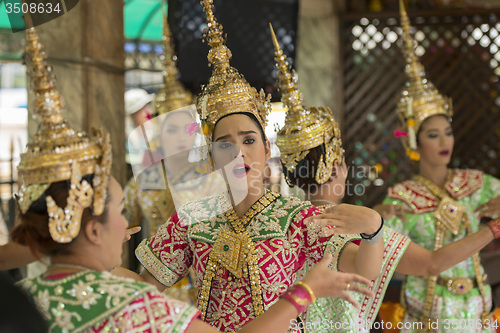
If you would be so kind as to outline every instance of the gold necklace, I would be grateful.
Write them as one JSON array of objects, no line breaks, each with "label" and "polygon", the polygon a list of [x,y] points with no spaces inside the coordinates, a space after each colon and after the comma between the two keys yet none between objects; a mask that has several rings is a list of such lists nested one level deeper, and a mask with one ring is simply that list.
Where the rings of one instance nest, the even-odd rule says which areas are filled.
[{"label": "gold necklace", "polygon": [[245,227],[255,216],[281,196],[273,192],[268,192],[252,205],[248,211],[240,218],[232,208],[225,213],[228,223],[232,230],[221,230],[209,256],[206,267],[200,294],[198,307],[202,313],[202,319],[205,320],[210,300],[212,282],[216,275],[217,269],[221,265],[239,279],[244,275],[248,275],[254,315],[257,317],[264,312],[264,305],[261,285],[259,264],[255,247]]},{"label": "gold necklace", "polygon": [[[90,270],[94,270],[94,269],[80,265],[75,264],[55,263],[48,266],[47,270],[44,275],[49,276],[55,274],[51,272],[51,271],[59,269],[63,269],[65,268],[68,270],[74,270],[83,271]],[[58,273],[61,274],[66,273],[68,272],[64,272],[62,273]]]}]

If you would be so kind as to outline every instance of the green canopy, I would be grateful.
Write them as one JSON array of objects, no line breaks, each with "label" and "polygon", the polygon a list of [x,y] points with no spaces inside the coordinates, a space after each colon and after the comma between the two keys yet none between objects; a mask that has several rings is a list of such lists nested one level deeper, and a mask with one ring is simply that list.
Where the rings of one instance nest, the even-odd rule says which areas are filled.
[{"label": "green canopy", "polygon": [[10,30],[11,26],[10,27],[10,22],[7,14],[7,10],[5,6],[5,4],[3,0],[0,0],[0,29],[5,30]]},{"label": "green canopy", "polygon": [[[162,40],[163,13],[162,6],[167,12],[167,2],[164,0],[124,0],[124,32],[126,41],[134,43],[144,42],[149,43],[156,43]],[[8,42],[11,38],[15,40],[16,34],[9,36],[4,35],[12,34],[10,23],[6,10],[5,4],[5,0],[0,0],[0,33],[7,38],[1,38],[2,42]],[[19,59],[23,50],[15,50],[15,52],[6,52],[4,48],[0,55],[0,59],[8,60]]]},{"label": "green canopy", "polygon": [[162,7],[165,8],[165,14],[168,6],[164,0],[125,0],[124,5],[124,27],[125,39],[131,41],[135,41],[139,40],[144,41],[162,41],[162,32],[163,20]]}]

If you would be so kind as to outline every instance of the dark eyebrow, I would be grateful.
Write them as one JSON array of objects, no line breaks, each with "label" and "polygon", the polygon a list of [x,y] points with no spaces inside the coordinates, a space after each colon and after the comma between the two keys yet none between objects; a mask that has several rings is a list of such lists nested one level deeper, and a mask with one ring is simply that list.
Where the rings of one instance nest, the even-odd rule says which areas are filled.
[{"label": "dark eyebrow", "polygon": [[[248,130],[250,131],[242,131],[238,132],[238,135],[241,136],[249,134],[256,134],[258,133],[252,130]],[[215,141],[218,142],[218,141],[226,139],[230,137],[230,135],[224,135],[226,136],[221,136],[216,139]]]}]

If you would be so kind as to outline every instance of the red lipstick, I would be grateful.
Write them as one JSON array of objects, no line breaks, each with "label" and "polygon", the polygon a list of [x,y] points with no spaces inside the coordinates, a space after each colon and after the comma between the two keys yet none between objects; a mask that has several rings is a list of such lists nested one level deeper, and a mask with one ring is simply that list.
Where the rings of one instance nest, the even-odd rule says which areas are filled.
[{"label": "red lipstick", "polygon": [[245,177],[248,173],[250,169],[250,167],[249,166],[243,163],[242,163],[235,165],[232,170],[233,173],[236,177],[241,178]]}]

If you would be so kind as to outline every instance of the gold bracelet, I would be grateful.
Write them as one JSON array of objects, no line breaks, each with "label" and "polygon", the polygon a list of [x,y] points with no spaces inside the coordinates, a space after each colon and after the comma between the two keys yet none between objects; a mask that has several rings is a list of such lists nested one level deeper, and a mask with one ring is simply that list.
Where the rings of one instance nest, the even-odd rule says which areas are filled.
[{"label": "gold bracelet", "polygon": [[301,281],[299,281],[295,284],[302,287],[307,291],[311,298],[311,304],[315,302],[315,297],[313,292],[311,288],[305,283]]}]

